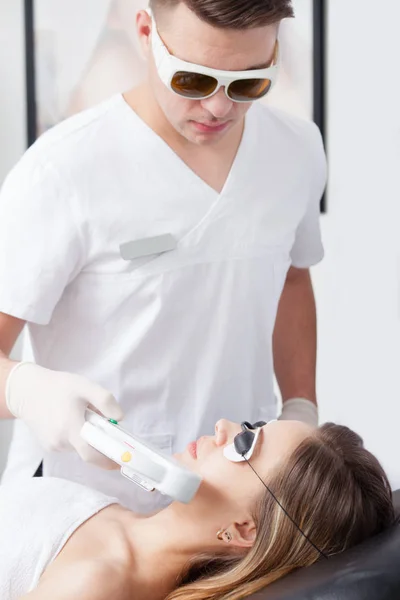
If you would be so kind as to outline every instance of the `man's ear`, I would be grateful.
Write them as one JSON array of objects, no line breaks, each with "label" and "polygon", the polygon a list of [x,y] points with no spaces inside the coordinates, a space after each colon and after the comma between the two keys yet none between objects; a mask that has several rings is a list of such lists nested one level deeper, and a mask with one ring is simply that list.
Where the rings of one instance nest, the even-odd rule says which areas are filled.
[{"label": "man's ear", "polygon": [[150,50],[150,40],[151,30],[152,24],[150,15],[144,10],[139,11],[136,17],[136,26],[142,58],[146,58]]},{"label": "man's ear", "polygon": [[248,548],[252,547],[256,538],[257,531],[254,523],[252,520],[248,520],[241,523],[234,523],[229,526],[228,530],[231,534],[232,538],[231,544],[236,547],[241,548]]}]

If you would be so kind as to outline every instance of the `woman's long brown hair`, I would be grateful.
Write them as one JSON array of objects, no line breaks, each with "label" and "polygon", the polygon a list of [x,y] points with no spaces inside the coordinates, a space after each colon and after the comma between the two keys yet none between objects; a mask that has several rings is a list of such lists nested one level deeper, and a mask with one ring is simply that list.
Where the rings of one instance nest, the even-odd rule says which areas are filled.
[{"label": "woman's long brown hair", "polygon": [[[321,552],[328,556],[339,553],[390,527],[396,521],[390,485],[380,462],[363,446],[363,439],[349,428],[331,423],[326,423],[300,444],[285,465],[268,483],[270,489],[291,517]],[[299,531],[269,492],[266,489],[262,497],[256,504],[253,517],[257,528],[257,536],[253,547],[243,556],[196,556],[189,564],[182,575],[179,587],[168,596],[166,600],[239,600],[256,592],[298,568],[309,566],[321,558],[317,550]]]}]

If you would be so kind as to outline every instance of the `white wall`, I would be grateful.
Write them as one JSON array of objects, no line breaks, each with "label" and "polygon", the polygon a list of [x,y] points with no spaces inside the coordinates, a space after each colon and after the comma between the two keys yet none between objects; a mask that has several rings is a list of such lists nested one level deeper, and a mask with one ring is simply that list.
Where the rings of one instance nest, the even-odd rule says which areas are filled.
[{"label": "white wall", "polygon": [[[25,84],[24,71],[23,6],[22,0],[0,0],[0,186],[6,174],[22,153],[26,145],[25,122]],[[4,467],[7,450],[11,434],[12,423],[8,421],[0,421],[0,475]],[[18,347],[15,352],[18,354]]]},{"label": "white wall", "polygon": [[[400,15],[400,1],[386,0],[380,13],[375,0],[335,0],[330,2],[329,27],[329,159],[330,163],[329,210],[322,223],[326,252],[326,259],[314,272],[319,318],[319,370],[318,385],[322,419],[342,422],[357,430],[386,467],[394,487],[400,487],[400,420],[400,308],[400,250],[398,241],[400,225],[400,187],[396,170],[399,166],[400,150],[400,132],[398,70],[399,43],[395,42]],[[0,0],[0,180],[23,150],[25,141],[25,123],[22,18],[22,0]],[[0,472],[6,444],[4,425],[0,425]]]},{"label": "white wall", "polygon": [[0,130],[1,134],[0,143],[0,184],[8,171],[20,155],[25,146],[25,91],[23,21],[23,0],[1,0],[0,5]]},{"label": "white wall", "polygon": [[329,61],[329,160],[330,164],[329,211],[322,221],[326,258],[314,273],[319,315],[319,396],[324,420],[331,419],[348,425],[361,433],[369,447],[384,463],[394,486],[400,487],[400,331],[399,296],[400,274],[400,196],[399,173],[400,143],[400,109],[398,24],[400,20],[400,1],[387,0],[381,5],[372,0],[335,0],[330,2],[329,25],[330,34]]}]

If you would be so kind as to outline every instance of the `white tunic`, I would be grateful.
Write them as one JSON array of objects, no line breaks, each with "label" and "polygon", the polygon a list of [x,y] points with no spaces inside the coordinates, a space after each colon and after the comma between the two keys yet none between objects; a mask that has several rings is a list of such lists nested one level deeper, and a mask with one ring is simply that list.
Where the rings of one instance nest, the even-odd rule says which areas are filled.
[{"label": "white tunic", "polygon": [[[273,387],[272,334],[280,296],[289,266],[309,267],[323,258],[319,224],[319,203],[326,179],[326,166],[321,137],[315,125],[256,104],[248,112],[242,143],[221,194],[205,184],[130,108],[120,94],[99,106],[70,119],[48,132],[29,150],[9,176],[0,195],[0,310],[28,321],[35,361],[48,368],[82,374],[113,392],[127,415],[123,426],[167,452],[182,451],[189,441],[213,432],[216,421],[222,417],[237,421],[276,418],[276,408]],[[133,486],[117,473],[109,473],[83,463],[74,453],[44,455],[45,474],[72,479],[119,497],[123,504],[145,513],[164,503]],[[17,424],[5,480],[33,473],[43,453],[21,422]],[[177,248],[163,254],[127,261],[120,258],[120,243],[171,233],[177,241]]]}]

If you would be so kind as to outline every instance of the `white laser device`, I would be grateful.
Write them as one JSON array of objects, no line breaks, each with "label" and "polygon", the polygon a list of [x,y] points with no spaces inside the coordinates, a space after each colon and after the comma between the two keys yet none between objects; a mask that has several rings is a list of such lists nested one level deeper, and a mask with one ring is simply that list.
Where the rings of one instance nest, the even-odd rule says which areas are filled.
[{"label": "white laser device", "polygon": [[185,467],[172,457],[165,455],[156,448],[140,440],[130,433],[124,430],[116,421],[107,419],[88,409],[85,416],[86,421],[81,430],[81,435],[88,444],[121,466],[121,474],[145,490],[151,492],[156,489],[163,494],[184,503],[190,502],[196,493],[201,483],[201,477]]}]

